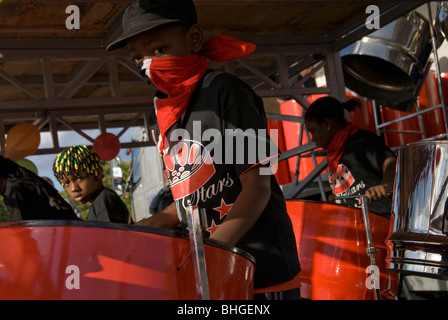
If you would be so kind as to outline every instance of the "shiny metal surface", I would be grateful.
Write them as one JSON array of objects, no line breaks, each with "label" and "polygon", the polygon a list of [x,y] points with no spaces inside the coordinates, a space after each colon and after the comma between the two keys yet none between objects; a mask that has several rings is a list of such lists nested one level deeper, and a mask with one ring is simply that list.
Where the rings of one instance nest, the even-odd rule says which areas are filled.
[{"label": "shiny metal surface", "polygon": [[[386,268],[387,247],[386,242],[389,233],[390,219],[368,212],[369,223],[365,223],[366,219],[360,209],[349,208],[344,206],[322,202],[295,200],[287,200],[286,205],[294,230],[301,268],[300,277],[302,298],[312,300],[374,300],[380,298],[384,300],[396,300],[398,296],[398,286],[399,274]],[[374,266],[378,274],[373,287],[367,271]],[[375,263],[370,258],[374,247]]]},{"label": "shiny metal surface", "polygon": [[389,237],[388,267],[396,271],[437,278],[448,279],[448,232],[446,223],[448,208],[448,141],[427,141],[425,142],[418,142],[402,146],[398,151],[398,156],[393,206],[392,210],[393,228]]},{"label": "shiny metal surface", "polygon": [[[370,227],[369,209],[367,196],[363,195],[359,196],[360,195],[353,195],[355,196],[350,196],[336,197],[336,199],[341,199],[356,198],[361,199],[361,206],[366,237],[366,252],[369,257],[371,266],[377,266],[375,255],[376,248],[373,245],[372,237],[372,233]],[[375,296],[376,300],[381,300],[381,296],[380,289],[376,288],[375,292]]]},{"label": "shiny metal surface", "polygon": [[[29,220],[25,221],[0,223],[0,299],[5,300],[181,300],[198,300],[189,238],[185,234],[141,226],[98,222],[90,222],[55,220]],[[255,259],[242,250],[204,238],[204,256],[208,266],[207,273],[209,285],[210,300],[247,300],[253,298],[253,276],[255,268]]]},{"label": "shiny metal surface", "polygon": [[437,13],[435,21],[435,27],[437,31],[441,33],[442,36],[446,38],[448,34],[448,1],[441,1],[437,8]]},{"label": "shiny metal surface", "polygon": [[188,225],[190,244],[191,252],[193,263],[194,274],[196,285],[196,291],[199,299],[204,300],[210,300],[210,295],[206,264],[203,241],[201,232],[201,228],[199,220],[199,212],[198,208],[193,208],[190,201],[188,199],[187,216]]},{"label": "shiny metal surface", "polygon": [[431,42],[430,25],[424,17],[414,11],[409,13],[356,42],[341,51],[341,56],[346,86],[360,95],[377,101],[390,107],[402,110],[408,108],[408,104],[402,104],[415,98],[417,85],[424,77],[424,72],[431,50]]}]

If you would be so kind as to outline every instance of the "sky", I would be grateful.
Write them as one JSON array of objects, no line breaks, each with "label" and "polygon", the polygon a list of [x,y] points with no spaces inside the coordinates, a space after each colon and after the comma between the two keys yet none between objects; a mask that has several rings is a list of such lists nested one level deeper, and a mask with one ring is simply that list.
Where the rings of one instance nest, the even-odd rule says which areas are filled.
[{"label": "sky", "polygon": [[[49,155],[32,155],[24,158],[34,163],[37,168],[39,176],[45,176],[50,178],[53,182],[57,190],[62,191],[62,187],[53,174],[52,168],[54,160],[58,154],[51,154]],[[64,132],[59,132],[59,143],[61,147],[66,147],[68,148],[74,145],[80,145],[84,144],[88,145],[92,145],[92,143],[75,132],[71,131]],[[49,133],[41,132],[41,139],[39,148],[52,148],[53,146],[51,136]],[[131,142],[132,128],[130,128],[120,137],[120,141],[125,142]],[[130,155],[126,155],[127,149],[121,149],[118,155],[122,161],[130,161]],[[97,130],[85,130],[84,132],[93,138],[99,135],[101,131]],[[121,129],[109,129],[106,131],[117,135]]]}]

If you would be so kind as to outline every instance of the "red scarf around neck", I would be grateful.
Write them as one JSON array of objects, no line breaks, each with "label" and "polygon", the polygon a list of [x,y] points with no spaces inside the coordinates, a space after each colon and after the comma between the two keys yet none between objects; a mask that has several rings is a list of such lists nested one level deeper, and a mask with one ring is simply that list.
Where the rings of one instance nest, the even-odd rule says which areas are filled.
[{"label": "red scarf around neck", "polygon": [[240,41],[232,37],[226,35],[222,35],[210,39],[205,42],[200,53],[182,56],[161,58],[152,59],[146,72],[154,86],[159,90],[166,94],[166,98],[155,98],[156,115],[161,136],[163,141],[167,131],[182,116],[189,104],[190,98],[195,89],[198,82],[204,75],[208,67],[207,58],[213,61],[219,62],[233,60],[253,53],[255,49],[255,45],[251,43]]},{"label": "red scarf around neck", "polygon": [[353,125],[352,123],[348,122],[344,128],[337,132],[330,142],[327,151],[327,162],[330,170],[334,175],[336,172],[336,170],[343,153],[345,149],[346,142],[349,137],[358,131],[358,127]]}]

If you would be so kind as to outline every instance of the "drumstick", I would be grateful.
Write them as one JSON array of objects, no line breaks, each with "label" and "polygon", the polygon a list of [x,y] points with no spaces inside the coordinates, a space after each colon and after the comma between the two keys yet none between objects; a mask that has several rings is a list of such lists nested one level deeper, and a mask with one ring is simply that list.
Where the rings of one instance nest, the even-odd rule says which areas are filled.
[{"label": "drumstick", "polygon": [[[359,198],[361,198],[362,211],[363,215],[366,234],[367,247],[366,252],[369,257],[372,266],[376,266],[375,252],[376,250],[373,244],[372,237],[370,229],[369,215],[368,204],[368,200],[367,196],[363,195],[355,195],[351,196],[346,196],[336,197],[336,199]],[[380,289],[375,286],[375,292],[377,301],[381,299]]]},{"label": "drumstick", "polygon": [[209,300],[210,298],[208,281],[206,269],[206,265],[203,242],[199,216],[198,209],[193,209],[190,200],[188,200],[186,209],[189,234],[192,257],[193,258],[194,274],[196,282],[196,288],[199,298],[205,300]]}]

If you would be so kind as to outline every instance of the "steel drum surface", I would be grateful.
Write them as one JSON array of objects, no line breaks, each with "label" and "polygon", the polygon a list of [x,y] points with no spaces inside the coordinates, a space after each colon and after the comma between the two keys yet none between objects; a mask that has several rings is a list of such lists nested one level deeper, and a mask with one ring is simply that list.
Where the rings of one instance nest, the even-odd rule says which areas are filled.
[{"label": "steel drum surface", "polygon": [[[49,299],[53,300],[66,299],[152,299],[193,300],[197,298],[189,239],[185,237],[161,230],[114,224],[100,223],[58,221],[42,222],[31,221],[16,223],[0,223],[0,299]],[[206,241],[204,245],[211,299],[252,299],[254,263],[252,256],[236,248]]]},{"label": "steel drum surface", "polygon": [[421,15],[414,11],[390,23],[360,40],[341,50],[341,56],[344,72],[345,81],[348,88],[365,97],[403,111],[409,111],[409,104],[403,102],[415,99],[417,84],[423,80],[425,68],[432,48],[429,22]]},{"label": "steel drum surface", "polygon": [[448,141],[426,141],[408,144],[399,148],[398,153],[393,206],[392,211],[393,227],[389,239],[390,253],[387,260],[389,268],[400,272],[443,279],[448,279],[448,226],[447,222],[448,202]]},{"label": "steel drum surface", "polygon": [[[314,300],[375,300],[374,286],[367,286],[366,281],[372,284],[369,278],[371,274],[366,268],[371,264],[367,252],[365,231],[361,210],[348,208],[344,206],[318,202],[287,200],[287,208],[293,224],[302,271],[300,272],[302,298]],[[386,300],[397,300],[398,286],[398,273],[386,269],[386,258],[387,254],[386,241],[389,230],[389,219],[370,213],[369,215],[373,244],[377,250],[375,254],[376,263],[380,273],[379,279],[381,299]]]}]

